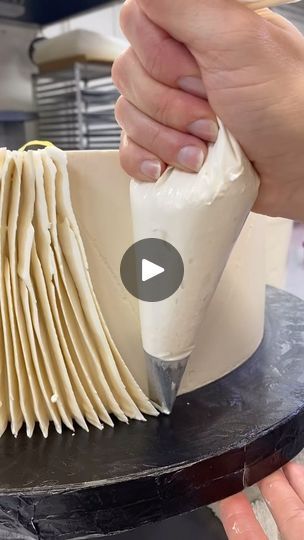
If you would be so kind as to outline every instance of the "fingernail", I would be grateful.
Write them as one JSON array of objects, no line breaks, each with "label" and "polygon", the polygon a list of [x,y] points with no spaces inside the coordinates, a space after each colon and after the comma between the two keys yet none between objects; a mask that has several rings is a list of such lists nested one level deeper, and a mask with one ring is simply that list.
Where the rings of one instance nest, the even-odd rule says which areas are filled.
[{"label": "fingernail", "polygon": [[159,161],[155,160],[146,160],[141,163],[141,167],[140,168],[143,175],[152,180],[158,180],[161,175],[161,164]]},{"label": "fingernail", "polygon": [[203,152],[200,148],[193,146],[186,146],[179,151],[177,158],[178,162],[181,166],[189,169],[195,171],[199,171],[203,164],[205,156]]},{"label": "fingernail", "polygon": [[216,140],[218,133],[218,127],[217,123],[211,120],[201,119],[196,121],[195,121],[188,126],[188,132],[204,140],[212,142]]},{"label": "fingernail", "polygon": [[189,93],[196,95],[200,97],[204,97],[206,96],[206,92],[202,79],[198,77],[188,76],[189,77],[185,77],[178,79],[177,83],[180,89],[181,89]]}]

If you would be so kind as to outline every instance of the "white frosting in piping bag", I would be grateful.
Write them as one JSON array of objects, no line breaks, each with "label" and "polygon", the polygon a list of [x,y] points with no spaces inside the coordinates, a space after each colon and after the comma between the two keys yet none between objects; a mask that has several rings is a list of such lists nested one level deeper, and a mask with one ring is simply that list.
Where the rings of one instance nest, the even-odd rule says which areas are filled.
[{"label": "white frosting in piping bag", "polygon": [[258,176],[236,141],[220,123],[219,135],[215,145],[210,145],[207,158],[199,174],[186,173],[176,169],[168,169],[156,183],[146,183],[132,180],[130,190],[134,241],[150,238],[158,238],[170,242],[179,252],[183,258],[185,270],[183,283],[173,296],[163,301],[152,303],[140,301],[140,316],[143,346],[146,352],[158,358],[172,360],[186,357],[193,351],[197,332],[201,325],[209,303],[215,291],[234,244],[238,237],[257,196],[259,185]]}]

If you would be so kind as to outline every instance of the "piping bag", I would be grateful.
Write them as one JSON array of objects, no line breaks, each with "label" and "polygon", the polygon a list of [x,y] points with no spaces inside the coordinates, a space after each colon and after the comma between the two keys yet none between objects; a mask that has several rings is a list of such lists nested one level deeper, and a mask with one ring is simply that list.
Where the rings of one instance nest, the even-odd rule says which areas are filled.
[{"label": "piping bag", "polygon": [[[141,182],[132,180],[130,186],[130,195],[134,242],[149,238],[156,238],[170,243],[178,250],[184,262],[184,278],[178,290],[167,299],[157,302],[147,302],[139,300],[139,306],[142,341],[146,359],[150,398],[162,413],[170,414],[172,410],[190,355],[195,347],[196,335],[202,323],[207,309],[219,282],[231,252],[258,194],[259,184],[258,175],[237,142],[219,120],[219,134],[216,142],[209,145],[208,155],[201,170],[196,174],[184,172],[174,168],[168,168],[156,183]],[[280,1],[254,2],[243,0],[247,5],[251,4],[257,9],[271,5],[279,5]]]}]

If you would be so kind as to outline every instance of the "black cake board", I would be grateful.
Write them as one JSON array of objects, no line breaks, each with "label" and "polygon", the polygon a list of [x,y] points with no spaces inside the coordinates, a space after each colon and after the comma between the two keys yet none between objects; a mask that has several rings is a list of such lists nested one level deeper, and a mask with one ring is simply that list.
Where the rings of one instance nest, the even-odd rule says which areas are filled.
[{"label": "black cake board", "polygon": [[109,537],[107,539],[116,540],[229,540],[220,521],[215,515],[212,510],[207,507],[203,507],[195,511],[152,524],[145,525],[136,529]]},{"label": "black cake board", "polygon": [[229,375],[203,388],[178,398],[172,415],[149,419],[147,423],[133,422],[129,425],[117,424],[115,429],[107,428],[101,432],[93,428],[87,433],[77,428],[74,435],[67,430],[60,437],[53,429],[46,441],[36,429],[33,439],[28,439],[23,431],[16,439],[8,432],[0,439],[0,539],[70,539],[99,538],[182,514],[231,495],[255,483],[296,456],[304,446],[304,302],[291,295],[273,288],[268,288],[264,339],[258,350],[249,361]]}]

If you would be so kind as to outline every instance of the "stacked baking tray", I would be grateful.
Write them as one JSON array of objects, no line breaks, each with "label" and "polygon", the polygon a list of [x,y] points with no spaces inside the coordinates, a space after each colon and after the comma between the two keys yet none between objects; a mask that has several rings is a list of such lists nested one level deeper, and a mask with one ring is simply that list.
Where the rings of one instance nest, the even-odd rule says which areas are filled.
[{"label": "stacked baking tray", "polygon": [[68,67],[37,74],[33,76],[34,94],[38,116],[38,135],[40,139],[52,141],[55,145],[65,150],[82,149],[113,149],[119,147],[121,130],[115,119],[114,112],[114,107],[119,94],[111,79],[111,64],[76,62]]}]

